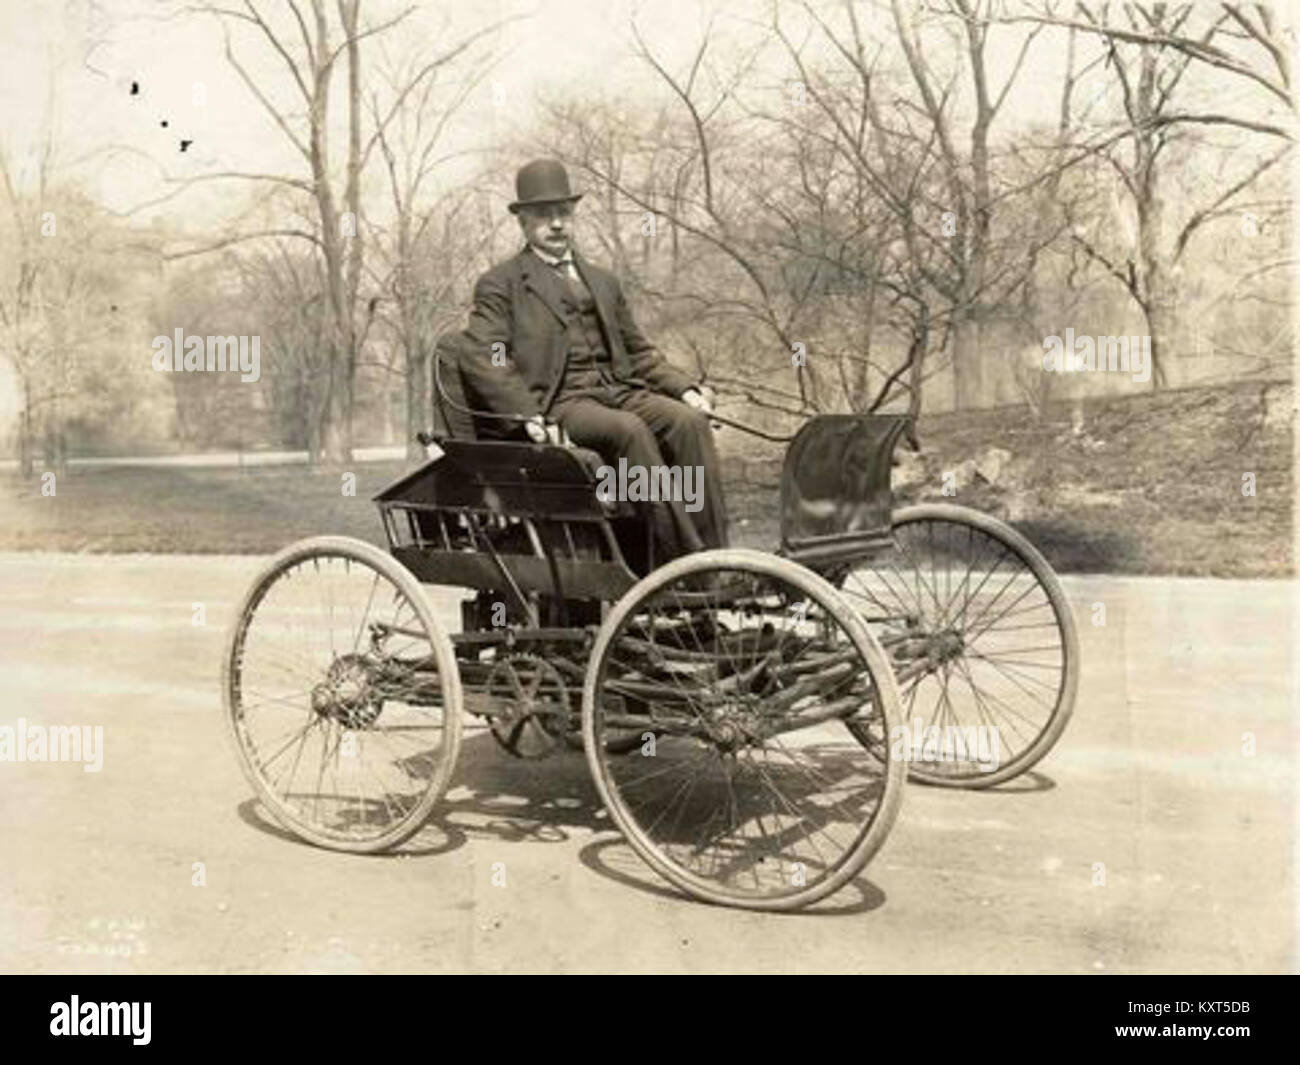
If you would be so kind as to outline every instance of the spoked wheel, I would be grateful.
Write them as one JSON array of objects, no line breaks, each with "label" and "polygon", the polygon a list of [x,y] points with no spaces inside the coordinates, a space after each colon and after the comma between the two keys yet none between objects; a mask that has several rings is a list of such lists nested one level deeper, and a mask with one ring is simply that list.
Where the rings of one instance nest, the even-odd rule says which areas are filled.
[{"label": "spoked wheel", "polygon": [[480,691],[476,688],[466,694],[481,705],[485,704],[491,733],[500,746],[520,759],[537,759],[549,756],[562,746],[569,733],[569,702],[568,691],[558,670],[544,658],[529,654],[504,655],[490,669]]},{"label": "spoked wheel", "polygon": [[[607,750],[611,754],[620,755],[627,754],[645,745],[648,739],[640,732],[627,732],[617,733],[612,731],[607,734],[605,745]],[[566,734],[566,739],[572,749],[577,750],[584,750],[585,746],[582,739],[582,733],[580,729],[579,731]]]},{"label": "spoked wheel", "polygon": [[[791,910],[825,897],[856,876],[883,843],[898,812],[904,767],[887,752],[879,762],[857,741],[848,723],[878,720],[887,731],[898,722],[897,693],[888,660],[866,627],[828,582],[793,562],[753,551],[720,550],[692,554],[660,568],[634,586],[610,612],[596,639],[583,694],[583,732],[588,763],[610,815],[639,855],[673,884],[706,901],[765,910]],[[640,750],[615,758],[604,741],[609,732],[630,730],[646,739]]]},{"label": "spoked wheel", "polygon": [[461,739],[461,690],[451,643],[434,619],[418,581],[398,562],[369,544],[345,538],[321,537],[295,543],[273,559],[253,583],[236,619],[222,670],[226,713],[245,774],[266,807],[284,827],[316,845],[352,852],[375,852],[392,846],[415,834],[447,787]]},{"label": "spoked wheel", "polygon": [[853,723],[863,743],[879,753],[887,741],[893,755],[907,759],[910,777],[939,786],[989,787],[1020,775],[1042,759],[1062,735],[1073,709],[1078,681],[1079,656],[1077,628],[1060,582],[1044,558],[1026,539],[999,520],[961,506],[928,504],[900,509],[893,516],[893,549],[839,575],[842,595],[866,618],[893,661],[901,696],[902,730],[885,734],[871,722]]}]

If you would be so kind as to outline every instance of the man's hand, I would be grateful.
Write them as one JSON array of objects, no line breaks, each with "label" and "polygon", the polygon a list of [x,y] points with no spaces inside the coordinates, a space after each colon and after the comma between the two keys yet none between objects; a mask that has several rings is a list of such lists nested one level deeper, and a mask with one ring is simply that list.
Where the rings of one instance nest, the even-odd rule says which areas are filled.
[{"label": "man's hand", "polygon": [[535,415],[525,423],[525,429],[530,439],[536,443],[549,443],[568,447],[573,446],[568,434],[558,423],[549,423],[540,415]]},{"label": "man's hand", "polygon": [[716,395],[707,385],[699,388],[690,388],[682,394],[681,400],[694,409],[709,413],[713,412]]},{"label": "man's hand", "polygon": [[[701,385],[697,388],[693,387],[685,391],[680,399],[689,406],[707,415],[711,415],[714,411],[714,405],[716,401],[716,392],[710,387],[706,385]],[[717,430],[720,426],[718,422],[710,422],[712,429]]]},{"label": "man's hand", "polygon": [[430,460],[436,460],[441,458],[446,453],[439,445],[431,432],[421,431],[416,434],[417,442],[423,446],[426,456]]}]

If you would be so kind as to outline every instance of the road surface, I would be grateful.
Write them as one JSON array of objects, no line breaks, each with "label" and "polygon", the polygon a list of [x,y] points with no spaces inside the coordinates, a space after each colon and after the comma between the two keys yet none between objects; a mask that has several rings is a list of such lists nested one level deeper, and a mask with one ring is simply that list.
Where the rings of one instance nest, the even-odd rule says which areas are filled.
[{"label": "road surface", "polygon": [[[579,752],[538,763],[510,760],[481,728],[469,728],[448,800],[403,857],[348,856],[312,848],[287,836],[258,810],[224,733],[218,677],[223,634],[258,558],[0,555],[0,722],[103,725],[103,765],[97,773],[69,763],[0,763],[0,967],[22,972],[495,972],[499,971],[1020,972],[1295,972],[1295,742],[1292,583],[1067,577],[1083,640],[1083,674],[1075,717],[1057,749],[1030,778],[984,794],[909,786],[894,833],[857,882],[809,912],[776,916],[718,909],[685,899],[655,877],[609,828]],[[504,863],[505,887],[492,883],[497,862]]]},{"label": "road surface", "polygon": [[[305,465],[308,460],[308,451],[283,451],[258,450],[241,452],[231,451],[139,456],[69,458],[68,465],[73,468],[136,467],[153,467],[209,468],[284,465]],[[376,446],[353,448],[353,462],[372,462],[401,460],[406,457],[406,446]],[[18,459],[0,459],[0,470],[17,470],[20,466]],[[38,471],[46,467],[38,459],[36,465]]]}]

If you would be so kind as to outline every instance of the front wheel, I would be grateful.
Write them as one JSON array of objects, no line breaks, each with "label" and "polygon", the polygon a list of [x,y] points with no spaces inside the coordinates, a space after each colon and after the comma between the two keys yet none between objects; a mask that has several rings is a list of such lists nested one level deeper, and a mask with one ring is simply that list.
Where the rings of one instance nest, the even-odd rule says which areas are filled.
[{"label": "front wheel", "polygon": [[[907,759],[909,777],[934,785],[981,788],[1011,780],[1039,762],[1060,738],[1073,711],[1078,683],[1079,645],[1074,618],[1058,577],[1031,543],[1000,520],[968,508],[942,504],[922,504],[901,509],[892,516],[892,549],[836,574],[843,595],[868,622],[893,661],[901,694],[903,729],[889,738],[894,754]],[[879,753],[887,738],[868,724],[855,727],[863,744]]]},{"label": "front wheel", "polygon": [[238,612],[222,667],[226,718],[243,770],[262,803],[281,824],[308,842],[342,851],[373,852],[392,847],[416,833],[446,788],[459,751],[462,725],[460,681],[451,643],[436,621],[419,583],[399,562],[367,543],[342,537],[319,537],[295,543],[271,560],[254,581]]},{"label": "front wheel", "polygon": [[[882,845],[897,815],[903,784],[902,764],[888,755],[878,761],[854,739],[853,724],[869,722],[889,732],[899,719],[897,694],[888,660],[864,624],[826,581],[796,563],[754,551],[718,550],[692,554],[660,568],[634,586],[612,609],[596,638],[584,688],[582,723],[586,758],[606,807],[634,850],[669,882],[706,901],[761,910],[792,910],[827,896],[855,877]],[[605,740],[616,732],[639,734],[642,748],[615,758]]]}]

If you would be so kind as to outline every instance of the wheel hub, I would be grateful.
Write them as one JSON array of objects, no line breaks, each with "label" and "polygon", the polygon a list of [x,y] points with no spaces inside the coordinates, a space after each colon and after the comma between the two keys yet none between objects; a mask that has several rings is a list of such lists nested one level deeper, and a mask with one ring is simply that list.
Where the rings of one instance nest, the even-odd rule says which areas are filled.
[{"label": "wheel hub", "polygon": [[948,629],[930,636],[929,658],[938,666],[961,656],[965,647],[965,642],[961,633],[953,629]]},{"label": "wheel hub", "polygon": [[899,664],[923,661],[931,668],[935,668],[961,656],[964,652],[966,644],[961,631],[949,628],[932,632],[914,631],[891,647],[891,657]]},{"label": "wheel hub", "polygon": [[741,703],[730,702],[717,710],[705,724],[705,730],[709,740],[723,753],[731,753],[742,747],[761,742],[763,737],[759,717],[752,706]]},{"label": "wheel hub", "polygon": [[376,697],[374,689],[374,674],[371,664],[361,655],[349,654],[335,658],[327,671],[325,680],[314,687],[311,694],[312,708],[317,715],[337,721],[347,728],[364,728],[373,723],[382,709],[382,700]]}]

